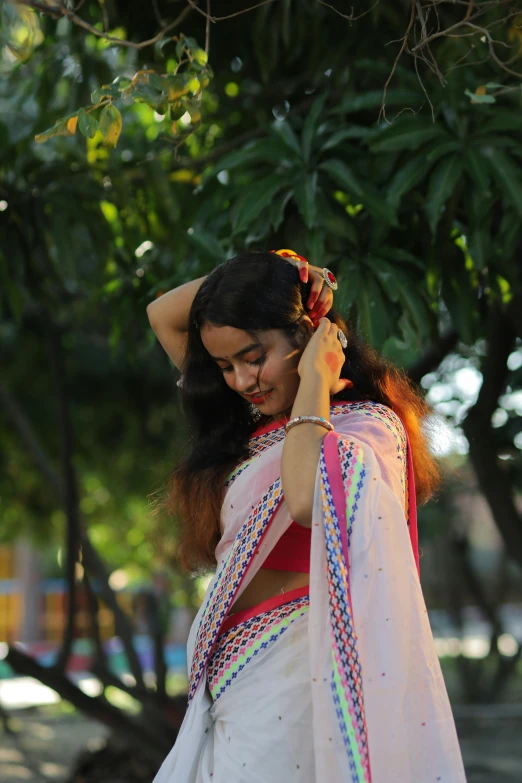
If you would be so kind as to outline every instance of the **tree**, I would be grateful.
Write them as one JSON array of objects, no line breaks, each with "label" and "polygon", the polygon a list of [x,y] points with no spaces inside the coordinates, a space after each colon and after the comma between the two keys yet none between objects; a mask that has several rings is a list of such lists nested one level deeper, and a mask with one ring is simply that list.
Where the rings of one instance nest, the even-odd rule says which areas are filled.
[{"label": "tree", "polygon": [[[513,410],[502,427],[491,428],[501,394],[520,388],[520,373],[510,369],[509,358],[522,340],[520,258],[522,175],[520,146],[519,19],[514,3],[403,2],[392,7],[382,4],[343,16],[338,6],[313,0],[280,0],[249,10],[235,2],[229,19],[218,22],[196,3],[117,3],[99,7],[17,3],[43,12],[11,24],[22,43],[32,31],[26,59],[17,61],[4,49],[0,90],[0,227],[1,331],[8,374],[2,385],[3,431],[13,458],[3,474],[4,518],[16,532],[22,511],[31,528],[50,535],[67,530],[71,609],[60,661],[63,673],[73,632],[76,561],[82,556],[95,626],[96,602],[101,594],[116,612],[145,713],[161,723],[155,698],[143,687],[125,621],[107,584],[106,573],[91,543],[113,542],[113,565],[133,503],[159,484],[183,441],[169,367],[146,326],[145,304],[161,291],[203,274],[241,247],[293,247],[312,261],[333,269],[340,281],[337,303],[372,344],[420,380],[454,350],[472,359],[485,377],[479,397],[464,423],[472,461],[511,557],[522,563],[522,523],[514,501],[520,486],[520,416]],[[165,102],[165,85],[188,69],[207,74],[209,83]],[[151,554],[136,545],[134,553],[146,570]],[[33,138],[56,126],[45,145]],[[121,730],[134,737],[135,728],[122,717]],[[104,504],[93,497],[100,487],[110,496]],[[151,753],[159,758],[165,745],[151,742]],[[483,47],[485,56],[473,65],[467,61]]]}]

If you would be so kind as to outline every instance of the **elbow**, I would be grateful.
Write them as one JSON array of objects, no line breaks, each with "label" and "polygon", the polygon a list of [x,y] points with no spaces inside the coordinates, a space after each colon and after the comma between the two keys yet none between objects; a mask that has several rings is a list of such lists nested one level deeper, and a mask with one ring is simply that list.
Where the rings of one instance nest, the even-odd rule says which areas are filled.
[{"label": "elbow", "polygon": [[147,315],[149,323],[153,330],[155,330],[156,322],[157,324],[155,300],[147,305],[146,310]]},{"label": "elbow", "polygon": [[311,528],[312,524],[312,504],[306,504],[301,503],[291,504],[287,503],[288,511],[293,521],[306,528]]}]

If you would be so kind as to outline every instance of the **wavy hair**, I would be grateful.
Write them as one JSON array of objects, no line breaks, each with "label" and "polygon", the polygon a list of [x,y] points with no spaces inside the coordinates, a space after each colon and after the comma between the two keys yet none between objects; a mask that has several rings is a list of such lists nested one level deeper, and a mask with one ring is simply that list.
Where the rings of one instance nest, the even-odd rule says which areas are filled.
[{"label": "wavy hair", "polygon": [[[174,560],[185,573],[204,573],[216,565],[215,550],[220,538],[220,515],[226,478],[237,463],[248,456],[248,440],[259,424],[254,423],[248,402],[226,385],[220,370],[203,345],[200,330],[206,324],[236,327],[254,336],[260,331],[280,329],[291,344],[300,317],[304,314],[311,284],[301,282],[294,266],[274,253],[249,251],[241,253],[216,267],[203,282],[194,299],[189,317],[187,350],[183,366],[182,402],[189,428],[188,452],[170,476],[162,505],[175,519],[178,526]],[[332,309],[327,317],[345,331],[348,341],[341,376],[353,381],[354,386],[337,394],[335,398],[349,401],[370,400],[386,405],[402,419],[411,443],[418,504],[425,503],[436,491],[440,482],[440,467],[429,451],[422,423],[431,410],[421,391],[404,372],[382,357],[356,334]]]}]

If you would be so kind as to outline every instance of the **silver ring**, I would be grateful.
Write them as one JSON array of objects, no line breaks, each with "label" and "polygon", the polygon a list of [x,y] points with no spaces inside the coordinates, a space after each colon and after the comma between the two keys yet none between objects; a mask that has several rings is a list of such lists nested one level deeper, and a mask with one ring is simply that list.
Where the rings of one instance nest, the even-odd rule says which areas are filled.
[{"label": "silver ring", "polygon": [[348,344],[347,338],[343,331],[339,328],[337,335],[343,349],[346,349]]},{"label": "silver ring", "polygon": [[330,289],[334,291],[338,289],[338,284],[335,277],[331,271],[327,268],[323,268],[322,273],[323,279]]}]

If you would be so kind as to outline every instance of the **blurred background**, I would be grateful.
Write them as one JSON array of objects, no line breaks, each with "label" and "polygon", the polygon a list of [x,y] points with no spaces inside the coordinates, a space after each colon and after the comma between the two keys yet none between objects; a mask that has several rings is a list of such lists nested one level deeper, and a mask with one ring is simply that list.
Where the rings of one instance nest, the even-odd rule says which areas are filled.
[{"label": "blurred background", "polygon": [[522,149],[520,142],[522,98],[522,12],[514,2],[448,3],[437,0],[372,4],[287,0],[259,3],[114,0],[37,2],[0,3],[0,439],[0,780],[129,783],[152,780],[184,717],[187,684],[185,642],[211,574],[191,578],[174,567],[176,521],[152,513],[152,505],[187,441],[174,370],[148,326],[145,305],[164,291],[204,274],[242,248],[289,247],[335,272],[340,284],[335,303],[369,342],[423,386],[434,413],[427,430],[446,477],[441,493],[419,513],[422,584],[471,783],[521,781],[522,675]]}]

